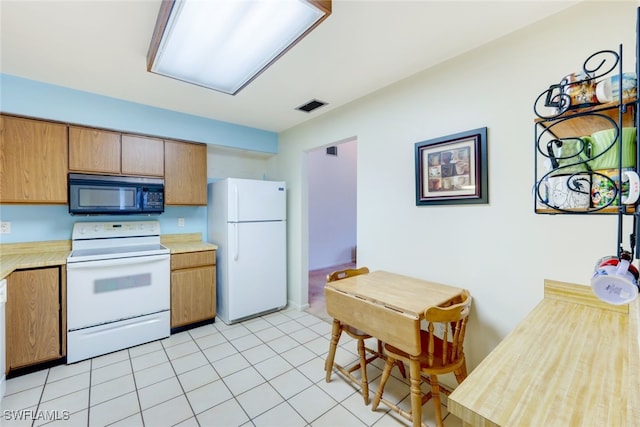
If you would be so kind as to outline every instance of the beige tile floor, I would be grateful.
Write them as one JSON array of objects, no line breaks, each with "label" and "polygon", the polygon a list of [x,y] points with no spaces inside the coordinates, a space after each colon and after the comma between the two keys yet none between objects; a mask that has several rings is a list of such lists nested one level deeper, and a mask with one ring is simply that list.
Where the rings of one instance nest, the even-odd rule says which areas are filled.
[{"label": "beige tile floor", "polygon": [[[69,365],[60,365],[8,380],[0,415],[0,426],[89,426],[148,427],[179,426],[183,427],[272,426],[276,427],[321,426],[405,426],[411,424],[381,404],[376,412],[371,411],[371,405],[365,406],[358,389],[335,372],[330,383],[325,383],[323,366],[329,345],[330,323],[311,313],[294,310],[285,310],[229,326],[218,320],[213,324],[172,335],[168,338]],[[396,371],[385,389],[385,394],[409,408],[409,385]],[[335,360],[346,364],[356,360],[355,341],[342,337]],[[377,388],[383,365],[379,359],[367,368],[373,394]],[[433,408],[430,402],[424,405],[423,421],[428,425],[433,426]],[[451,414],[444,419],[447,427],[461,426],[461,422]]]}]

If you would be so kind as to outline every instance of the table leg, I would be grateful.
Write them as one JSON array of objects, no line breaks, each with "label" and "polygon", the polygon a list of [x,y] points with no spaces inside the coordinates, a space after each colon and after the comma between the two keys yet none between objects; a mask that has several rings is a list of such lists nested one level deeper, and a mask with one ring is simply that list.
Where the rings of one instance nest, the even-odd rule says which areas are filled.
[{"label": "table leg", "polygon": [[332,326],[332,334],[329,351],[325,364],[326,377],[325,378],[326,382],[330,382],[330,379],[333,367],[334,360],[337,346],[341,333],[340,322],[334,318]]},{"label": "table leg", "polygon": [[411,355],[410,364],[410,382],[411,402],[411,406],[413,422],[413,427],[420,427],[422,424],[422,398],[420,384],[421,384],[420,367],[420,362]]}]

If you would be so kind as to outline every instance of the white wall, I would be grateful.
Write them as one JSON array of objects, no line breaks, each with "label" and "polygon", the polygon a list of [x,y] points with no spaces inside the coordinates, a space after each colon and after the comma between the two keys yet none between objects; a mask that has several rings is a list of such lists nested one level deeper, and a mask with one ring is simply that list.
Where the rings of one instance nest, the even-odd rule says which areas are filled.
[{"label": "white wall", "polygon": [[357,141],[353,140],[336,145],[338,156],[327,155],[325,147],[308,152],[308,195],[309,217],[309,269],[314,270],[351,262],[356,243],[356,218],[357,175]]},{"label": "white wall", "polygon": [[273,170],[269,168],[269,159],[274,155],[227,148],[217,146],[207,145],[207,177],[210,179],[221,179],[229,177],[251,179],[264,179],[271,180],[275,179]]},{"label": "white wall", "polygon": [[[467,288],[472,292],[474,303],[467,348],[470,369],[476,366],[497,344],[543,298],[543,279],[550,278],[588,285],[595,259],[616,252],[616,219],[611,216],[551,216],[534,214],[532,193],[534,160],[533,103],[538,95],[565,75],[580,70],[585,59],[599,49],[617,49],[620,43],[624,44],[625,69],[634,70],[636,1],[616,2],[585,2],[504,38],[287,131],[280,135],[280,153],[274,159],[280,179],[287,180],[289,188],[288,244],[289,248],[289,300],[292,305],[304,306],[308,300],[308,202],[305,151],[350,138],[358,139],[357,239],[359,264]],[[414,142],[488,126],[489,205],[416,207],[414,189]]]}]

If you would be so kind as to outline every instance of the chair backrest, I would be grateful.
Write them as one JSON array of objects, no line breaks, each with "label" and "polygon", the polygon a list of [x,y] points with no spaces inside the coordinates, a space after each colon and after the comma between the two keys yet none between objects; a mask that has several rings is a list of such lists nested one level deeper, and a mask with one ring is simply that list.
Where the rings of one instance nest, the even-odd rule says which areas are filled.
[{"label": "chair backrest", "polygon": [[331,282],[358,275],[363,274],[368,274],[370,270],[366,267],[362,267],[358,269],[350,269],[338,270],[331,273],[327,275],[327,282]]},{"label": "chair backrest", "polygon": [[[430,307],[425,312],[425,319],[428,324],[428,366],[432,367],[437,355],[440,359],[438,365],[444,366],[456,363],[464,355],[463,350],[463,345],[466,329],[466,325],[471,305],[471,297],[468,291],[464,290],[461,296],[461,302],[445,307]],[[437,336],[439,333],[438,329],[442,331],[442,337]],[[442,325],[436,329],[436,324]]]}]

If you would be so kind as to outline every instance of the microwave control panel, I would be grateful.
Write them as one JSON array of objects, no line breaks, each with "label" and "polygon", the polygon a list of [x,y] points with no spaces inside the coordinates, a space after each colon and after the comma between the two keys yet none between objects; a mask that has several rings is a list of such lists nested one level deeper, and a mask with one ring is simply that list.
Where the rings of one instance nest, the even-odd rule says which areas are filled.
[{"label": "microwave control panel", "polygon": [[163,197],[163,192],[156,190],[151,190],[143,189],[143,198],[142,202],[143,206],[143,210],[146,209],[162,209],[164,204]]}]

